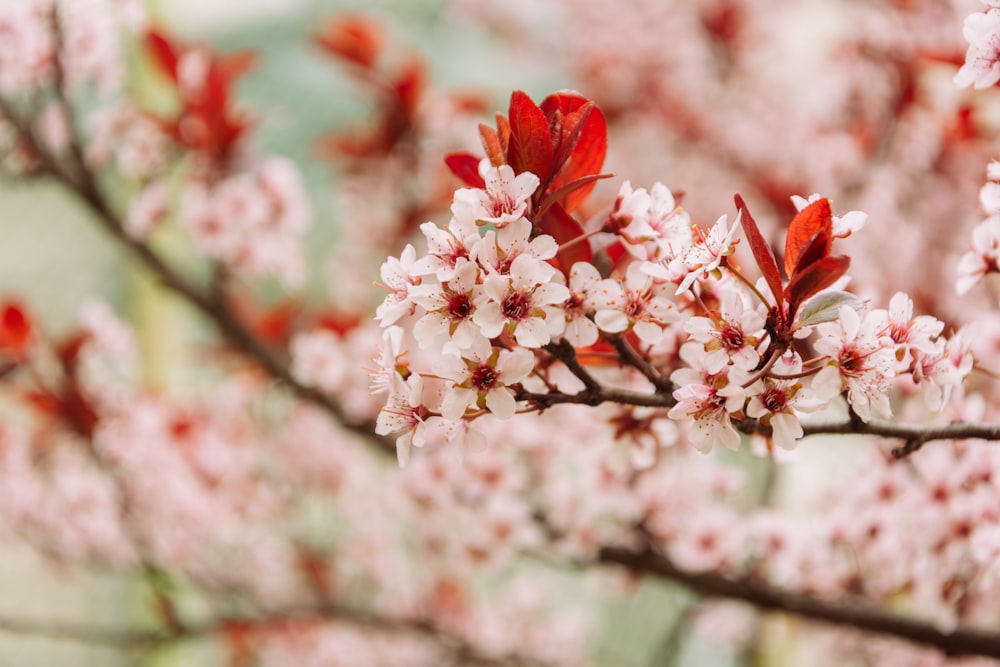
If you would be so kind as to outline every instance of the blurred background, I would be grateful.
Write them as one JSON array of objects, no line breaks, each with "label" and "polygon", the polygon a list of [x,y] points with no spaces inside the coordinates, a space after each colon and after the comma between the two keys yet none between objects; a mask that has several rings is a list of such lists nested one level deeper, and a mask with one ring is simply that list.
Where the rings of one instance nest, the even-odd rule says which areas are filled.
[{"label": "blurred background", "polygon": [[[538,100],[551,90],[577,89],[596,100],[609,117],[611,146],[607,170],[620,175],[600,187],[607,200],[626,178],[647,187],[658,179],[686,193],[685,205],[700,224],[732,211],[731,194],[741,190],[762,220],[784,220],[790,194],[829,193],[843,210],[861,208],[880,221],[858,255],[879,258],[904,223],[936,242],[934,258],[921,246],[898,245],[895,289],[912,289],[923,311],[959,322],[956,306],[925,285],[954,280],[952,267],[976,218],[976,196],[998,127],[994,96],[972,105],[950,82],[962,52],[961,21],[976,2],[834,2],[830,0],[692,3],[647,1],[621,4],[584,0],[486,2],[482,0],[151,0],[145,4],[153,20],[186,42],[205,42],[223,53],[252,48],[260,57],[237,87],[238,101],[257,119],[253,150],[287,156],[299,164],[315,214],[306,244],[311,271],[304,290],[311,302],[375,306],[378,256],[360,256],[356,283],[345,282],[329,264],[346,261],[357,226],[378,229],[377,211],[360,211],[344,185],[358,175],[348,158],[329,159],[323,137],[371,121],[374,106],[355,81],[311,41],[330,16],[362,13],[383,26],[391,59],[423,61],[428,87],[474,99],[465,127],[452,127],[446,142],[423,147],[428,155],[477,146],[476,121],[490,123],[515,88]],[[30,303],[41,324],[55,336],[69,327],[88,298],[98,296],[135,325],[153,384],[184,385],[183,350],[192,338],[207,337],[205,324],[161,290],[87,218],[78,201],[48,183],[0,178],[0,294]],[[771,640],[766,654],[748,660],[744,643],[707,640],[697,633],[676,642],[690,624],[670,621],[691,613],[693,597],[667,584],[644,582],[626,599],[612,602],[588,593],[577,572],[552,576],[567,601],[594,609],[602,624],[595,634],[595,663],[601,667],[669,665],[809,665],[808,655],[783,639],[794,632],[779,618],[756,629]],[[35,550],[7,540],[0,553],[0,618],[117,629],[149,615],[147,590],[131,579],[38,556]],[[213,642],[192,642],[153,654],[25,633],[0,620],[0,664],[20,666],[215,665],[224,658]],[[849,448],[839,444],[834,455],[818,441],[801,454],[797,474],[780,479],[773,494],[775,505],[807,503],[816,483],[841,465]],[[740,607],[720,607],[706,622],[715,634],[743,633],[750,623]],[[750,455],[733,460],[754,476],[766,476],[765,466]],[[867,262],[876,277],[887,270],[884,261]],[[8,405],[3,419],[18,420],[18,410]],[[186,249],[177,244],[173,258],[183,262]],[[274,285],[263,284],[261,294],[276,294]]]}]

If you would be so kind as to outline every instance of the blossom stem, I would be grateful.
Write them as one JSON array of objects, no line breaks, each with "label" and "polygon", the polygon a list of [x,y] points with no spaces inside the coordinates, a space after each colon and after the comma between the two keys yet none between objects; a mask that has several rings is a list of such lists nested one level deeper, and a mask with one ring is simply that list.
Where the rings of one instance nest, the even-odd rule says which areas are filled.
[{"label": "blossom stem", "polygon": [[819,373],[822,369],[822,367],[818,367],[793,374],[786,375],[774,374],[769,374],[769,377],[779,380],[791,380],[804,378]]},{"label": "blossom stem", "polygon": [[743,388],[747,388],[757,381],[767,375],[770,370],[780,357],[781,355],[778,350],[772,350],[770,355],[767,361],[762,368],[741,385]]},{"label": "blossom stem", "polygon": [[595,229],[580,235],[564,243],[559,246],[560,251],[565,250],[586,240],[601,232],[601,229]]},{"label": "blossom stem", "polygon": [[729,263],[728,258],[725,258],[723,266],[728,270],[750,289],[765,306],[769,308],[772,307],[771,305],[761,292],[757,289],[755,285],[738,270]]}]

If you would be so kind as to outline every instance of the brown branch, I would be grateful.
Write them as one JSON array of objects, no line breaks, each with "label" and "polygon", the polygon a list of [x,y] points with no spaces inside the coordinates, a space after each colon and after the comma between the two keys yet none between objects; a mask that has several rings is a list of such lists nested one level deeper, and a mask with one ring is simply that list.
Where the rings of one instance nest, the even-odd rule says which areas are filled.
[{"label": "brown branch", "polygon": [[649,361],[639,354],[627,339],[622,335],[607,336],[617,351],[622,362],[639,370],[656,389],[658,394],[671,395],[675,388],[672,382],[661,374]]},{"label": "brown branch", "polygon": [[597,391],[601,390],[602,386],[579,361],[576,356],[574,348],[568,341],[563,340],[558,342],[548,344],[543,348],[554,357],[563,363],[583,384],[586,391]]},{"label": "brown branch", "polygon": [[753,580],[731,578],[712,572],[694,572],[681,569],[666,557],[649,550],[637,552],[619,548],[604,548],[598,558],[603,563],[619,565],[636,572],[657,576],[680,584],[703,596],[743,601],[763,610],[792,614],[800,617],[897,638],[939,650],[949,656],[972,655],[1000,658],[1000,634],[962,627],[947,632],[927,621],[901,616],[868,606],[855,603],[826,600],[778,588]]},{"label": "brown branch", "polygon": [[905,443],[892,451],[896,457],[902,457],[918,450],[927,442],[938,440],[978,439],[992,441],[1000,441],[1000,424],[979,424],[963,422],[954,422],[943,425],[909,425],[873,422],[864,423],[858,420],[822,424],[803,425],[804,436],[827,434],[840,434],[871,435],[887,438],[902,439]]},{"label": "brown branch", "polygon": [[676,401],[666,401],[662,395],[644,393],[600,385],[593,389],[586,389],[573,394],[556,391],[544,393],[532,392],[521,389],[515,393],[516,400],[529,402],[543,409],[558,404],[578,404],[594,406],[609,402],[626,405],[663,408],[672,406]]}]

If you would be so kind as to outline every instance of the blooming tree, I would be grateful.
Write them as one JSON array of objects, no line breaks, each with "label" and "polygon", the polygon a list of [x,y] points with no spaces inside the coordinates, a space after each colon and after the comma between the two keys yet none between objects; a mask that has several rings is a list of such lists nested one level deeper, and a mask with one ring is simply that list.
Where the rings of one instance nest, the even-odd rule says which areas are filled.
[{"label": "blooming tree", "polygon": [[[1000,556],[1000,404],[993,365],[1000,335],[990,280],[998,271],[1000,196],[995,129],[986,120],[1000,74],[1000,6],[946,7],[937,2],[855,3],[837,11],[851,30],[833,36],[809,80],[810,98],[776,99],[766,30],[802,31],[774,21],[782,2],[708,1],[670,8],[642,0],[631,13],[584,1],[497,8],[455,0],[451,20],[513,34],[522,56],[544,62],[552,22],[566,28],[580,92],[565,90],[536,99],[518,89],[489,125],[483,98],[435,91],[421,59],[396,48],[381,23],[361,15],[337,16],[313,36],[313,48],[348,74],[373,106],[368,125],[323,137],[319,157],[334,163],[343,233],[330,255],[331,294],[309,299],[308,239],[317,220],[298,164],[253,144],[258,117],[238,104],[235,85],[256,63],[252,53],[225,54],[175,37],[123,0],[28,0],[0,7],[0,165],[12,180],[49,180],[68,191],[129,257],[215,329],[213,346],[179,354],[193,379],[173,387],[151,383],[134,328],[100,300],[85,303],[71,332],[48,332],[37,304],[8,298],[0,311],[0,381],[16,417],[0,427],[0,536],[30,544],[53,560],[135,575],[149,593],[150,623],[113,631],[0,618],[0,628],[145,651],[208,639],[217,642],[231,664],[599,665],[600,604],[574,604],[567,591],[612,601],[634,594],[643,579],[673,581],[699,595],[678,614],[655,612],[668,661],[694,633],[737,648],[749,665],[769,641],[753,609],[818,623],[798,626],[829,664],[992,664],[1000,655],[997,563]],[[778,496],[817,447],[843,462],[790,503]],[[142,71],[155,78],[163,103],[133,93]]]}]

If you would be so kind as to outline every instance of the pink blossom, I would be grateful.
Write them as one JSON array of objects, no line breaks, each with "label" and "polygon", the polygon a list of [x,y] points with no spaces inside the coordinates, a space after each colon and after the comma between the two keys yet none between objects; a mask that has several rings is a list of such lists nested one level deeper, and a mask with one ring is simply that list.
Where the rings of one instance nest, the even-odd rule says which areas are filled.
[{"label": "pink blossom", "polygon": [[798,418],[801,413],[813,411],[825,405],[824,401],[817,400],[809,389],[805,388],[799,379],[782,379],[801,373],[802,367],[801,360],[797,354],[785,354],[772,368],[771,375],[766,376],[750,387],[747,392],[750,398],[746,408],[747,416],[760,420],[772,428],[772,442],[782,449],[789,450],[794,448],[797,440],[803,436],[803,430]]},{"label": "pink blossom", "polygon": [[604,228],[622,238],[625,242],[625,248],[636,257],[643,260],[647,259],[647,251],[644,244],[657,238],[655,230],[650,226],[650,194],[643,188],[633,189],[629,181],[625,181],[620,189],[612,210],[604,224]]},{"label": "pink blossom", "polygon": [[441,405],[441,414],[448,419],[460,420],[470,406],[488,410],[501,419],[508,419],[514,415],[516,404],[510,385],[523,381],[534,369],[534,356],[528,349],[499,350],[492,347],[486,339],[477,338],[469,348],[460,352],[445,353],[434,362],[434,372],[452,383]]},{"label": "pink blossom", "polygon": [[878,331],[880,323],[878,317],[867,314],[864,319],[852,307],[844,306],[839,311],[839,321],[817,325],[820,336],[815,344],[817,352],[827,355],[831,359],[813,379],[812,389],[821,400],[829,400],[846,389],[849,404],[863,421],[868,422],[874,413],[886,418],[892,415],[888,397],[889,382],[894,376],[892,339],[882,335]]},{"label": "pink blossom", "polygon": [[[543,234],[532,237],[533,228],[531,222],[526,219],[518,219],[498,231],[489,230],[473,248],[473,258],[489,273],[505,274],[509,272],[515,260],[523,254],[539,260],[547,260],[555,257],[559,247],[551,236]],[[535,270],[546,280],[556,271],[549,265],[538,262]]]},{"label": "pink blossom", "polygon": [[727,215],[722,215],[716,222],[706,235],[699,231],[698,236],[691,245],[679,250],[677,256],[665,264],[647,264],[647,271],[653,275],[670,281],[676,276],[683,276],[675,294],[680,294],[689,289],[696,280],[717,271],[724,257],[734,252],[734,238],[739,223],[735,223],[730,227],[727,223]]},{"label": "pink blossom", "polygon": [[953,390],[961,385],[973,368],[973,356],[970,350],[971,336],[968,329],[964,328],[947,340],[937,340],[935,345],[929,349],[921,349],[915,360],[913,371],[914,380],[922,390],[923,397],[928,408],[933,411],[939,411],[946,405]]},{"label": "pink blossom", "polygon": [[394,324],[406,315],[414,312],[415,304],[410,296],[411,289],[420,283],[420,279],[414,273],[416,257],[416,252],[412,245],[407,244],[399,258],[389,258],[383,263],[380,271],[384,286],[390,291],[376,311],[376,319],[383,327]]},{"label": "pink blossom", "polygon": [[602,281],[600,274],[592,264],[581,262],[576,262],[571,269],[569,279],[569,296],[562,306],[566,322],[565,329],[563,333],[564,338],[575,347],[583,347],[591,345],[596,342],[599,336],[598,328],[588,315],[593,308],[590,296],[591,290]]},{"label": "pink blossom", "polygon": [[377,419],[375,432],[380,435],[403,431],[396,441],[396,449],[399,466],[405,466],[409,459],[411,446],[422,447],[427,442],[429,429],[442,427],[439,418],[433,417],[427,403],[427,396],[422,376],[413,373],[405,381],[397,373],[392,380],[386,405],[380,411]]},{"label": "pink blossom", "polygon": [[539,178],[534,174],[526,171],[515,176],[513,169],[508,165],[493,167],[485,157],[479,164],[479,172],[486,183],[485,189],[473,188],[463,188],[455,192],[451,213],[457,218],[472,221],[479,225],[491,224],[497,229],[501,229],[514,221],[526,216],[529,212],[530,199],[540,184]]},{"label": "pink blossom", "polygon": [[447,229],[442,229],[432,222],[425,222],[420,227],[428,245],[428,253],[416,261],[413,267],[413,274],[419,276],[435,274],[439,280],[446,281],[452,278],[458,259],[469,259],[472,255],[472,248],[481,240],[476,225],[452,218]]},{"label": "pink blossom", "polygon": [[691,317],[684,322],[684,330],[690,334],[692,340],[703,344],[706,352],[705,361],[708,371],[717,374],[729,363],[748,371],[756,366],[760,357],[756,348],[763,332],[764,318],[757,309],[748,307],[741,293],[736,290],[729,290],[723,295],[720,311],[711,313],[711,317]]},{"label": "pink blossom", "polygon": [[972,234],[972,249],[961,257],[958,264],[958,276],[956,284],[956,288],[959,294],[964,294],[980,283],[986,275],[997,272],[1000,261],[1000,216],[991,216],[974,228]]},{"label": "pink blossom", "polygon": [[619,333],[631,329],[646,344],[653,345],[660,341],[664,327],[677,320],[679,316],[669,294],[666,284],[646,272],[642,263],[634,263],[629,266],[623,279],[606,279],[593,286],[590,293],[590,299],[596,310],[594,321],[600,329],[609,333]]},{"label": "pink blossom", "polygon": [[992,7],[985,12],[976,12],[967,16],[963,26],[963,36],[969,43],[965,62],[954,77],[956,85],[963,88],[972,85],[978,89],[993,86],[1000,78],[1000,11]]},{"label": "pink blossom", "polygon": [[443,337],[450,339],[461,348],[468,348],[472,343],[472,339],[483,335],[473,320],[477,303],[482,301],[483,288],[478,282],[479,270],[476,264],[461,257],[456,264],[454,274],[451,279],[438,285],[422,284],[411,289],[410,294],[412,300],[427,312],[414,324],[413,335],[424,349],[429,347],[437,340]]},{"label": "pink blossom", "polygon": [[732,423],[730,415],[743,409],[747,393],[742,384],[749,376],[734,366],[724,372],[716,374],[708,371],[704,359],[704,351],[700,345],[689,344],[681,347],[681,356],[689,366],[675,370],[670,379],[679,388],[672,394],[678,402],[669,412],[669,417],[679,421],[693,420],[693,430],[689,436],[692,445],[701,452],[709,452],[717,440],[730,449],[739,449],[741,437]]},{"label": "pink blossom", "polygon": [[505,332],[512,334],[519,345],[535,348],[548,344],[552,336],[561,333],[565,325],[565,318],[557,307],[568,299],[570,292],[566,286],[555,282],[546,282],[551,275],[550,267],[529,253],[516,256],[507,275],[492,274],[486,277],[483,286],[483,293],[476,305],[473,321],[487,338],[495,338]]},{"label": "pink blossom", "polygon": [[887,316],[889,321],[882,332],[891,338],[896,345],[895,355],[896,361],[895,367],[897,372],[906,372],[910,368],[914,354],[926,354],[935,350],[935,342],[944,327],[944,323],[929,315],[913,316],[913,302],[906,294],[899,292],[891,298]]}]

